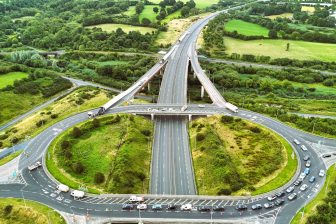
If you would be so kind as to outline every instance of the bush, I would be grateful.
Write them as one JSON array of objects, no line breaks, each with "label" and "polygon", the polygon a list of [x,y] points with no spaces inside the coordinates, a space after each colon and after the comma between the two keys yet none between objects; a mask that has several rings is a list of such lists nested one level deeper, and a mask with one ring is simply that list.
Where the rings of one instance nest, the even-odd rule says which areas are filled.
[{"label": "bush", "polygon": [[65,158],[69,159],[69,161],[72,157],[73,156],[70,150],[65,150],[64,154]]},{"label": "bush", "polygon": [[205,139],[205,135],[202,133],[197,133],[196,138],[197,141],[201,141]]},{"label": "bush", "polygon": [[49,117],[51,117],[51,119],[55,119],[58,118],[58,114],[53,114]]},{"label": "bush", "polygon": [[75,138],[79,138],[82,134],[81,130],[77,127],[74,127],[72,133],[73,137]]},{"label": "bush", "polygon": [[217,195],[231,195],[231,191],[232,193],[231,189],[227,188],[224,188],[220,189],[217,193]]},{"label": "bush", "polygon": [[99,172],[97,172],[94,177],[94,181],[96,184],[100,184],[104,182],[105,181],[105,177],[103,173]]},{"label": "bush", "polygon": [[8,138],[10,136],[7,134],[3,134],[1,135],[0,136],[0,140],[4,140]]},{"label": "bush", "polygon": [[11,143],[15,144],[20,140],[16,137],[14,137],[11,139]]},{"label": "bush", "polygon": [[6,207],[5,205],[3,212],[5,216],[9,215],[12,211],[13,207],[12,205],[7,205]]},{"label": "bush", "polygon": [[37,123],[36,121],[36,126],[39,127],[40,127],[46,123],[46,120],[43,119],[39,120]]},{"label": "bush", "polygon": [[145,129],[147,130],[142,130],[141,133],[146,136],[150,136],[151,132],[152,131]]},{"label": "bush", "polygon": [[250,130],[254,133],[260,133],[261,131],[262,130],[258,127],[251,127]]},{"label": "bush", "polygon": [[61,148],[64,149],[68,148],[70,146],[70,142],[66,140],[64,140],[61,144]]},{"label": "bush", "polygon": [[98,119],[94,118],[92,121],[92,124],[94,128],[98,128],[100,125],[100,121]]},{"label": "bush", "polygon": [[234,119],[232,116],[222,116],[221,118],[221,122],[224,123],[231,123],[235,120]]},{"label": "bush", "polygon": [[0,141],[0,149],[3,145],[3,142]]},{"label": "bush", "polygon": [[77,174],[81,174],[83,173],[85,169],[84,165],[80,162],[75,162],[72,166],[73,171]]}]

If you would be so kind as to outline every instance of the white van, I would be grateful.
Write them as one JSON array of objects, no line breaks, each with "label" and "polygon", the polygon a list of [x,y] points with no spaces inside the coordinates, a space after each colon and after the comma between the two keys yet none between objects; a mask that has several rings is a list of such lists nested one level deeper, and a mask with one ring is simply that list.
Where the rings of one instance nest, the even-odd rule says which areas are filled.
[{"label": "white van", "polygon": [[59,191],[64,192],[68,192],[69,191],[69,187],[63,184],[61,184],[56,187]]}]

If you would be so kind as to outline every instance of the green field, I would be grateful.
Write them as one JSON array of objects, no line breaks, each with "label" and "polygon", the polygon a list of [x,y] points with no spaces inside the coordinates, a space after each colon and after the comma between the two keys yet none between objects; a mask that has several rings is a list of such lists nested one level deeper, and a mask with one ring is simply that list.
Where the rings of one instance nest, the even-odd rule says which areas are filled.
[{"label": "green field", "polygon": [[[219,2],[219,0],[194,0],[196,4],[196,8],[203,9]],[[152,2],[156,4],[158,4],[162,1],[160,0],[153,0],[149,1]],[[182,2],[186,2],[189,0],[182,0]]]},{"label": "green field", "polygon": [[6,87],[7,85],[11,85],[13,84],[15,80],[19,80],[28,77],[28,74],[23,72],[9,72],[11,73],[4,74],[0,74],[0,89]]},{"label": "green field", "polygon": [[[336,44],[331,44],[311,42],[300,41],[282,40],[268,40],[270,39],[259,40],[245,41],[233,38],[225,37],[224,42],[226,47],[226,51],[228,54],[235,53],[241,54],[241,55],[245,54],[262,55],[269,56],[272,58],[288,58],[302,60],[319,60],[328,62],[332,62],[336,61]],[[287,43],[290,43],[290,50],[286,52]]]},{"label": "green field", "polygon": [[[65,224],[66,222],[60,214],[53,209],[39,203],[32,201],[27,200],[23,201],[22,199],[6,198],[0,198],[0,209],[1,213],[0,218],[0,224],[22,224],[26,223],[33,224],[46,224],[44,223],[53,224]],[[12,206],[11,211],[5,215],[4,212],[6,206]]]},{"label": "green field", "polygon": [[[48,169],[54,177],[63,183],[73,188],[78,188],[79,184],[87,186],[89,191],[93,193],[148,193],[149,183],[149,176],[151,153],[151,134],[153,130],[152,124],[149,120],[139,117],[127,115],[114,115],[105,117],[99,119],[100,127],[94,127],[91,120],[77,126],[82,132],[81,137],[74,137],[71,129],[67,131],[57,138],[50,146],[47,161]],[[98,184],[93,180],[97,172],[103,173],[105,179],[102,183]],[[79,162],[84,165],[84,173],[78,173],[72,166]],[[70,146],[65,148],[61,146],[64,141],[69,141]],[[71,156],[65,156],[69,154],[70,152]]]},{"label": "green field", "polygon": [[138,31],[143,34],[150,33],[151,33],[154,31],[156,31],[156,29],[149,27],[134,26],[130,25],[122,24],[99,24],[101,25],[88,26],[85,28],[92,28],[97,27],[95,28],[100,28],[104,31],[109,32],[115,31],[119,28],[121,28],[123,31],[127,33],[131,31]]},{"label": "green field", "polygon": [[148,19],[152,22],[156,22],[156,16],[159,14],[154,13],[153,8],[155,7],[159,7],[155,5],[146,5],[144,10],[143,10],[139,16],[139,21],[141,22],[143,18],[147,18]]},{"label": "green field", "polygon": [[108,65],[125,65],[130,63],[127,61],[105,61],[103,62],[96,62],[97,64],[101,66]]},{"label": "green field", "polygon": [[[292,154],[292,150],[288,143],[279,136],[264,128],[247,121],[230,117],[213,116],[209,118],[201,118],[190,123],[190,143],[192,150],[193,161],[197,185],[199,194],[204,195],[230,195],[254,195],[263,193],[278,188],[290,180],[296,171],[297,163],[296,157],[288,158]],[[222,121],[223,118],[231,119],[228,121]]]},{"label": "green field", "polygon": [[323,199],[326,198],[328,191],[327,187],[334,182],[335,184],[336,176],[336,165],[332,165],[329,169],[328,168],[326,181],[322,189],[314,199],[308,203],[305,207],[300,209],[294,218],[292,219],[291,224],[303,224],[307,223],[307,218],[315,213],[316,213],[316,206],[317,206],[323,203]]},{"label": "green field", "polygon": [[231,32],[236,31],[240,34],[248,36],[262,36],[267,37],[268,35],[269,30],[266,28],[256,24],[247,22],[240,20],[231,20],[225,24],[225,30]]},{"label": "green field", "polygon": [[14,159],[22,153],[22,150],[18,151],[17,151],[1,159],[0,160],[0,166],[1,166],[9,162]]}]

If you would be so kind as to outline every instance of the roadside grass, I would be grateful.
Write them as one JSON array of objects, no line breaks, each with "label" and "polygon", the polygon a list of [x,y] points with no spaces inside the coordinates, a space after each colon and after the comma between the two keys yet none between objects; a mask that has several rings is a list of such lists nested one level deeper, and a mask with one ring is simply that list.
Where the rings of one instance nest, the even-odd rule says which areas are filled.
[{"label": "roadside grass", "polygon": [[[0,223],[7,224],[19,224],[26,223],[43,224],[47,223],[52,224],[66,224],[66,222],[60,214],[53,209],[39,203],[33,201],[27,200],[23,201],[22,199],[6,198],[0,198]],[[12,211],[7,215],[4,214],[5,207],[12,204]]]},{"label": "roadside grass", "polygon": [[289,18],[289,19],[293,18],[293,13],[285,13],[277,15],[265,16],[268,18],[273,20],[277,18]]},{"label": "roadside grass", "polygon": [[262,36],[267,37],[268,35],[269,30],[268,29],[257,24],[246,22],[242,20],[229,20],[225,25],[225,30],[231,32],[236,31],[240,34],[242,34],[248,36]]},{"label": "roadside grass", "polygon": [[103,24],[90,26],[86,26],[86,28],[100,28],[104,31],[109,32],[115,31],[119,28],[121,28],[124,32],[128,33],[132,31],[138,31],[143,34],[150,33],[150,34],[156,30],[155,28],[138,26],[135,26],[123,24],[115,24],[109,23],[111,24]]},{"label": "roadside grass", "polygon": [[301,9],[301,11],[304,11],[312,13],[315,12],[315,7],[311,6],[302,6]]},{"label": "roadside grass", "polygon": [[298,104],[300,109],[299,113],[316,114],[325,115],[336,116],[336,112],[335,101],[333,100],[315,100],[311,99],[308,101],[304,99],[299,99],[295,100],[296,99],[292,100],[294,104]]},{"label": "roadside grass", "polygon": [[19,80],[28,77],[28,74],[23,72],[9,72],[11,73],[4,74],[0,74],[0,89],[5,87],[9,85],[13,85],[14,81],[17,80]]},{"label": "roadside grass", "polygon": [[[292,153],[291,149],[284,139],[265,128],[247,121],[239,119],[224,123],[221,122],[221,116],[214,116],[207,118],[201,118],[194,121],[190,124],[190,143],[192,150],[193,161],[197,186],[199,194],[204,195],[230,194],[233,195],[254,195],[275,189],[281,186],[292,177],[296,170],[297,162],[295,158],[287,161],[288,157],[288,153]],[[204,139],[199,139],[201,134]],[[256,129],[258,133],[251,131]]]},{"label": "roadside grass", "polygon": [[96,63],[101,66],[108,65],[125,65],[129,64],[129,61],[108,61],[100,62],[96,61],[95,63]]},{"label": "roadside grass", "polygon": [[[194,1],[196,4],[196,8],[203,9],[207,7],[209,7],[214,4],[216,4],[220,1],[218,0],[194,0]],[[152,3],[158,4],[162,1],[160,0],[151,0]],[[189,0],[182,0],[182,2],[186,2]]]},{"label": "roadside grass", "polygon": [[[99,119],[101,126],[94,128],[92,126],[92,119],[77,126],[82,130],[83,134],[78,138],[72,137],[72,129],[68,130],[56,139],[51,145],[48,151],[47,160],[47,166],[50,173],[59,181],[75,189],[81,186],[85,185],[90,193],[148,193],[151,152],[151,135],[153,132],[153,127],[151,122],[143,118],[130,115],[110,115]],[[71,165],[81,161],[86,170],[81,174],[75,173]],[[103,173],[105,177],[105,182],[97,185],[94,181],[94,177],[97,172]],[[64,140],[70,141],[70,147],[66,149],[62,149],[61,145]],[[66,150],[70,151],[72,155],[70,159],[63,155]],[[143,133],[146,129],[151,134],[146,137]]]},{"label": "roadside grass", "polygon": [[142,22],[142,19],[145,18],[149,19],[152,23],[157,21],[156,16],[159,14],[156,14],[153,10],[154,6],[155,7],[161,8],[159,6],[155,5],[145,5],[145,6],[144,10],[140,13],[139,17],[139,21]]},{"label": "roadside grass", "polygon": [[[4,131],[8,136],[6,139],[2,140],[4,148],[12,145],[13,139],[23,139],[27,136],[34,137],[48,127],[74,114],[88,110],[92,108],[96,108],[102,105],[108,101],[112,97],[108,95],[107,91],[98,89],[93,87],[81,87],[63,98],[55,102],[47,107],[40,110],[21,121],[13,126],[9,128]],[[42,123],[42,125],[38,127],[37,125],[38,121]],[[56,118],[52,118],[52,116],[56,116]]]},{"label": "roadside grass", "polygon": [[22,150],[18,150],[20,151],[17,151],[1,159],[0,160],[0,166],[1,166],[11,161],[17,157],[22,153]]},{"label": "roadside grass", "polygon": [[[287,58],[305,60],[319,60],[328,62],[332,62],[336,60],[336,44],[331,44],[321,43],[300,41],[284,40],[269,40],[271,39],[259,40],[245,41],[233,38],[225,37],[224,41],[226,48],[226,53],[230,54],[235,53],[241,54],[241,55],[245,54],[262,55],[269,56],[272,58]],[[290,50],[286,52],[287,43],[290,43]]]},{"label": "roadside grass", "polygon": [[323,203],[323,199],[327,196],[328,191],[327,186],[333,182],[336,178],[336,164],[335,164],[329,168],[326,175],[326,181],[323,187],[316,197],[311,201],[303,208],[301,208],[291,221],[291,224],[302,224],[307,223],[307,218],[312,215],[316,214],[316,207],[321,204]]}]

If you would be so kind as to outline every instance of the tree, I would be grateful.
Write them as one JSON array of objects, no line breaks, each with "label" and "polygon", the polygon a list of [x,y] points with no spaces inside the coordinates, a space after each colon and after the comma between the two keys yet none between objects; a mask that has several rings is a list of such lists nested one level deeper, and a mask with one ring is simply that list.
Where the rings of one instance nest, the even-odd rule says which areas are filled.
[{"label": "tree", "polygon": [[287,43],[286,50],[287,51],[289,51],[290,45],[290,43]]},{"label": "tree", "polygon": [[74,127],[72,133],[73,137],[77,138],[81,136],[82,134],[81,130],[77,127]]},{"label": "tree", "polygon": [[184,6],[181,10],[181,14],[183,17],[187,17],[188,16],[190,12],[190,8],[188,6]]},{"label": "tree", "polygon": [[100,184],[104,182],[105,181],[105,177],[103,173],[99,172],[97,172],[94,177],[94,181],[96,184]]},{"label": "tree", "polygon": [[8,205],[6,206],[5,206],[4,210],[4,214],[5,216],[9,215],[12,211],[13,207],[12,205]]},{"label": "tree", "polygon": [[153,10],[153,12],[157,14],[159,12],[159,8],[158,7],[154,7]]},{"label": "tree", "polygon": [[136,14],[140,14],[144,9],[144,4],[141,2],[139,2],[136,6]]},{"label": "tree", "polygon": [[95,118],[94,120],[93,118],[92,124],[94,128],[98,128],[100,125],[100,121],[99,120]]},{"label": "tree", "polygon": [[333,86],[334,84],[334,80],[330,78],[328,79],[326,79],[323,83],[323,85],[328,86]]},{"label": "tree", "polygon": [[73,171],[77,174],[81,174],[83,173],[85,169],[84,165],[80,162],[75,162],[72,166]]},{"label": "tree", "polygon": [[147,26],[148,25],[152,24],[151,23],[151,21],[147,18],[143,18],[142,20],[142,24]]},{"label": "tree", "polygon": [[268,36],[270,39],[277,39],[277,31],[276,31],[272,29],[272,30],[269,31]]},{"label": "tree", "polygon": [[61,144],[61,148],[64,149],[68,148],[70,146],[70,142],[66,140],[64,140]]},{"label": "tree", "polygon": [[194,0],[190,0],[190,1],[186,3],[187,4],[185,5],[191,9],[196,7],[196,2],[195,4]]}]

